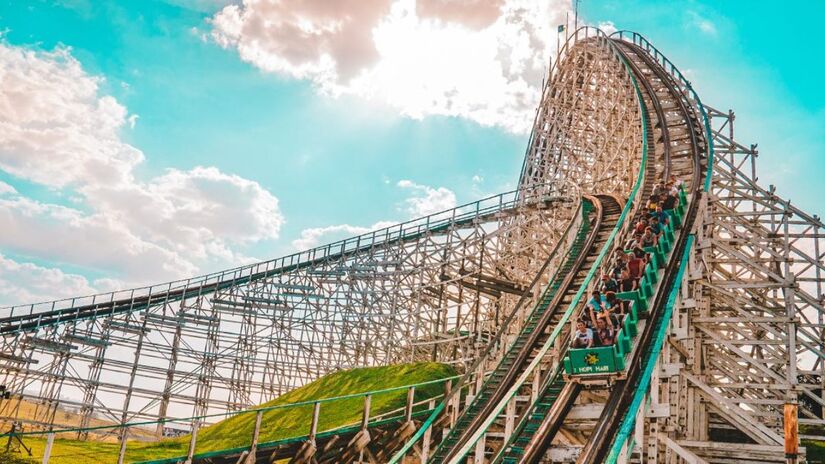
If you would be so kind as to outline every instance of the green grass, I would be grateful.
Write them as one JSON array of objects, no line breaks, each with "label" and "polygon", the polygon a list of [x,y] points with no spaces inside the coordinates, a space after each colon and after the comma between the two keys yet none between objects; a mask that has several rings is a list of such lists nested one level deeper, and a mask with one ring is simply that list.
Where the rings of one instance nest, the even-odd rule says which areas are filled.
[{"label": "green grass", "polygon": [[[330,374],[316,381],[294,390],[259,407],[268,407],[361,393],[434,380],[456,375],[451,367],[436,363],[413,363],[382,367],[353,369]],[[250,446],[256,414],[248,413],[232,417],[200,430],[198,434],[196,454],[232,448]],[[263,415],[259,443],[306,435],[309,431],[313,405],[302,406],[267,411]],[[85,442],[66,439],[56,439],[50,462],[56,464],[116,463],[119,447],[118,443]],[[189,436],[149,443],[128,441],[127,445],[126,462],[136,462],[168,458],[185,455],[188,448]],[[364,401],[363,397],[321,403],[318,432],[360,422],[362,416]],[[400,390],[376,395],[371,400],[371,417],[403,407],[406,401],[406,391]],[[422,387],[416,391],[416,400],[423,400],[443,393],[443,382]],[[45,439],[26,438],[25,443],[33,448],[35,458],[41,457],[45,446]]]},{"label": "green grass", "polygon": [[30,464],[32,461],[21,456],[18,454],[8,453],[4,453],[0,454],[0,464]]},{"label": "green grass", "polygon": [[825,441],[813,440],[808,440],[805,439],[801,440],[801,446],[806,447],[806,454],[807,462],[812,463],[825,463]]}]

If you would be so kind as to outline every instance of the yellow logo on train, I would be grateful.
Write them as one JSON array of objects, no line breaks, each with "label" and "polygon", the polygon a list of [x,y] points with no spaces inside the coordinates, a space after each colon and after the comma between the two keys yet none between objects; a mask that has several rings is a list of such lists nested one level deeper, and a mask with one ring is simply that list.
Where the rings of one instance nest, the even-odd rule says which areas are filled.
[{"label": "yellow logo on train", "polygon": [[597,364],[599,361],[599,357],[597,353],[591,352],[592,353],[587,353],[584,358],[586,365],[591,366]]}]

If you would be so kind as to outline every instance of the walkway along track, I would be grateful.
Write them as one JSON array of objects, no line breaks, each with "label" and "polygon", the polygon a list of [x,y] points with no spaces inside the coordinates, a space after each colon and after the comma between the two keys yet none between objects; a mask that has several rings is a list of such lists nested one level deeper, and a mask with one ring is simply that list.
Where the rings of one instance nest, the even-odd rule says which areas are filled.
[{"label": "walkway along track", "polygon": [[556,326],[585,279],[586,275],[616,224],[623,208],[618,199],[608,195],[599,195],[594,197],[585,197],[593,206],[591,231],[584,242],[580,244],[582,252],[572,256],[557,275],[557,279],[549,284],[544,295],[532,312],[528,321],[508,352],[481,388],[471,403],[430,458],[431,462],[447,462],[481,425],[482,420],[490,414],[507,391],[534,359],[537,351],[546,341],[552,331]]}]

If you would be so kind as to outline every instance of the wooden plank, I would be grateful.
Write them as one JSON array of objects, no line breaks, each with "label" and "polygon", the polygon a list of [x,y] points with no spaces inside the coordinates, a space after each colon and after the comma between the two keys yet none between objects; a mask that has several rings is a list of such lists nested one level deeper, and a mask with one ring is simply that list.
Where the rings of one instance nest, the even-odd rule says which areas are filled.
[{"label": "wooden plank", "polygon": [[659,432],[657,435],[658,440],[664,443],[669,448],[674,451],[689,464],[707,464],[709,463],[691,451],[683,447],[668,437],[665,433]]}]

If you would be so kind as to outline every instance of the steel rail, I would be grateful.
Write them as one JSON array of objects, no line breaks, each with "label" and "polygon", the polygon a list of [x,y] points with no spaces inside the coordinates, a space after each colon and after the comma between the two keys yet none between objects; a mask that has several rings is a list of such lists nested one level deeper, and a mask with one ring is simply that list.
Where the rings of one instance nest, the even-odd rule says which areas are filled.
[{"label": "steel rail", "polygon": [[[645,156],[647,156],[647,146],[649,118],[647,116],[647,108],[636,80],[633,76],[633,69],[621,54],[617,57],[621,59],[631,78],[643,116],[643,139],[645,143]],[[531,405],[522,416],[514,428],[514,432],[493,457],[492,462],[497,462],[502,459],[508,447],[518,436],[519,432],[526,424],[534,405]],[[536,447],[531,447],[525,450],[522,462],[531,462],[542,457],[544,444]],[[541,391],[552,383],[554,378],[561,374],[562,367],[559,363],[552,371],[547,374]],[[562,411],[569,411],[570,407],[575,400],[575,395],[566,395],[565,399],[571,404],[561,405]],[[651,98],[660,120],[664,122],[663,112],[656,98]],[[669,166],[669,152],[665,151],[665,165],[666,173]],[[664,139],[669,141],[666,127],[662,126]],[[593,264],[593,269],[598,269],[599,262]],[[646,167],[644,164],[640,171],[644,173]],[[543,430],[548,434],[553,428]],[[622,226],[620,221],[616,227]],[[558,357],[563,358],[563,353]],[[564,345],[565,353],[567,347]],[[642,179],[643,175],[637,178]]]},{"label": "steel rail", "polygon": [[[530,463],[540,461],[553,436],[561,424],[553,424],[553,426],[541,429],[532,439],[530,445],[524,450],[522,462]],[[669,172],[670,162],[669,136],[664,112],[649,83],[644,80],[640,81],[649,95],[662,131],[666,148],[664,154],[665,176]],[[519,420],[510,439],[498,451],[491,462],[498,462],[503,459],[506,451],[519,435],[526,424],[535,405],[533,403]],[[557,421],[563,421],[576,399],[576,395],[567,395],[565,398],[568,403],[560,406],[562,412]],[[562,370],[560,366],[547,376],[541,390],[548,387],[555,377],[561,374]],[[638,71],[633,63],[621,56],[625,66],[634,72]],[[563,358],[567,352],[566,341],[562,341],[564,352],[558,357]],[[642,97],[640,99],[641,105],[647,112],[647,105]],[[649,139],[653,132],[645,132],[645,137]],[[650,126],[650,120],[646,117],[645,124]],[[642,210],[638,209],[637,214]]]},{"label": "steel rail", "polygon": [[[616,225],[605,243],[581,286],[568,306],[564,314],[545,343],[539,350],[534,359],[500,401],[492,413],[487,415],[481,425],[469,440],[449,462],[451,464],[456,464],[465,457],[487,431],[490,426],[504,409],[509,401],[514,397],[527,380],[541,364],[542,359],[550,350],[576,310],[601,263],[613,245],[615,239],[622,227],[623,222],[631,208],[632,202],[627,202]],[[554,369],[561,369],[561,359]]]}]

